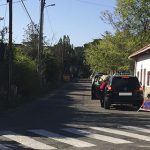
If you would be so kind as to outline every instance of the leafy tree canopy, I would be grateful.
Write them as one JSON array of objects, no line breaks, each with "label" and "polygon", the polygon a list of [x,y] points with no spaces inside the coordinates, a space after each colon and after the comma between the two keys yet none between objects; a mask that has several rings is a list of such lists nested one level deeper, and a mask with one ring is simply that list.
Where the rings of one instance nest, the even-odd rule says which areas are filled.
[{"label": "leafy tree canopy", "polygon": [[89,43],[84,46],[85,52],[86,63],[90,65],[91,69],[91,70],[96,71],[105,72],[109,72],[119,70],[128,70],[132,68],[133,68],[133,63],[128,58],[129,55],[138,49],[142,47],[150,42],[150,5],[149,0],[117,0],[117,5],[114,11],[114,13],[109,13],[111,12],[107,11],[102,12],[102,14],[101,19],[105,22],[111,24],[113,28],[114,26],[115,32],[116,33],[112,34],[106,31],[102,39],[100,39],[95,42]]}]

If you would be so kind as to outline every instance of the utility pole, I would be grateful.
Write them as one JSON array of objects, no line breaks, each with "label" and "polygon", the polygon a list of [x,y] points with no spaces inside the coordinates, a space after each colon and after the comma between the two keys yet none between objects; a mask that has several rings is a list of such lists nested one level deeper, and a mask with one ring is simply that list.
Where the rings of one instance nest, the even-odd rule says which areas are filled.
[{"label": "utility pole", "polygon": [[12,87],[12,71],[13,57],[12,42],[12,4],[13,0],[7,0],[7,1],[9,4],[9,43],[8,47],[9,51],[8,58],[8,65],[9,63],[8,68],[8,73],[9,71],[8,78],[8,99],[9,103],[11,103],[12,89],[11,91]]},{"label": "utility pole", "polygon": [[[40,16],[40,25],[39,38],[38,53],[38,71],[41,81],[44,79],[42,79],[43,77],[43,63],[42,59],[43,51],[43,42],[44,44],[43,37],[43,31],[44,17],[44,12],[45,4],[46,4],[45,0],[41,0]],[[45,7],[54,6],[55,6],[55,4],[51,4],[47,6]]]},{"label": "utility pole", "polygon": [[43,47],[43,28],[44,18],[44,14],[45,0],[41,0],[41,4],[40,17],[40,25],[39,38],[38,53],[38,72],[41,79],[42,79],[42,74],[43,76],[42,69],[42,61]]}]

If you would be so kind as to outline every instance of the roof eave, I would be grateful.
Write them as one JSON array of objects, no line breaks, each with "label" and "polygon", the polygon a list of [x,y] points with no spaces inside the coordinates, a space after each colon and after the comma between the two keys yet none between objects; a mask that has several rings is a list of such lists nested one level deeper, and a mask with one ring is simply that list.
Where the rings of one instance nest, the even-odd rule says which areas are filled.
[{"label": "roof eave", "polygon": [[130,59],[134,59],[140,55],[144,54],[148,52],[149,54],[150,50],[150,44],[141,49],[136,52],[135,52],[128,57]]}]

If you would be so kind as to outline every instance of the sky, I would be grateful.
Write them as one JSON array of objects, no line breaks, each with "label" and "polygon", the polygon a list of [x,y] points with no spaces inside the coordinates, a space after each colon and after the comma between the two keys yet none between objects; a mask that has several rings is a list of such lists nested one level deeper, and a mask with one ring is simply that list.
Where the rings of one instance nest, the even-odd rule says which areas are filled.
[{"label": "sky", "polygon": [[[57,43],[59,39],[65,35],[68,35],[72,44],[76,47],[77,46],[82,46],[86,43],[92,42],[95,39],[99,39],[105,31],[113,32],[113,28],[108,24],[104,23],[100,18],[101,12],[107,10],[111,11],[112,13],[116,5],[116,0],[44,0],[46,1],[44,13],[44,34],[51,45],[53,45]],[[13,41],[16,43],[21,43],[24,37],[25,32],[23,32],[27,29],[27,25],[31,22],[20,0],[13,0]],[[40,0],[24,0],[24,3],[34,23],[37,24],[39,23],[40,13]],[[0,20],[0,31],[4,26],[8,26],[8,19],[9,17],[7,0],[0,0],[0,17],[4,17],[4,20]],[[55,4],[55,6],[48,6],[52,4]]]}]

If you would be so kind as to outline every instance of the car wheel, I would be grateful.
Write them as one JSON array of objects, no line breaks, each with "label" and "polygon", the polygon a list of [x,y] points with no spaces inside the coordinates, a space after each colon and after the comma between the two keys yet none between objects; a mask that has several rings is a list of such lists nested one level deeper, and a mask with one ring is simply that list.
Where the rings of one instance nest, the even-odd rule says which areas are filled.
[{"label": "car wheel", "polygon": [[138,110],[142,105],[143,103],[143,100],[140,101],[134,105]]},{"label": "car wheel", "polygon": [[141,104],[137,104],[136,107],[138,109],[143,105]]},{"label": "car wheel", "polygon": [[104,100],[101,99],[100,102],[102,109],[104,106]]},{"label": "car wheel", "polygon": [[105,97],[104,100],[104,108],[106,109],[110,109],[110,104],[111,106],[110,99],[107,97]]}]

